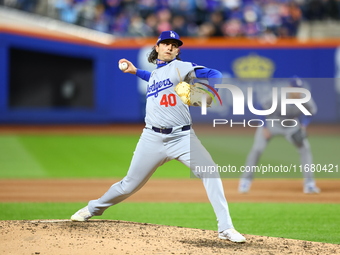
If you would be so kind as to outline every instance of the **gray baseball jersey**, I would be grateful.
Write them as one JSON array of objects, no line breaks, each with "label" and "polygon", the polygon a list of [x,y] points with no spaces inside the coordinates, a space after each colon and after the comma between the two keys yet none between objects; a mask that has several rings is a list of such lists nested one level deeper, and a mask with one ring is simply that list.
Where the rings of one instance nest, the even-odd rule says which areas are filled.
[{"label": "gray baseball jersey", "polygon": [[147,95],[146,114],[145,121],[147,125],[159,127],[173,127],[191,124],[191,118],[188,106],[182,103],[174,90],[175,85],[184,80],[186,74],[192,71],[196,68],[204,68],[201,66],[193,66],[192,63],[175,60],[164,66],[157,69],[152,72],[147,89]]},{"label": "gray baseball jersey", "polygon": [[178,83],[183,80],[188,73],[201,66],[194,66],[192,63],[175,60],[166,65],[156,69],[151,74],[147,89],[146,115],[145,119],[146,125],[136,147],[127,175],[120,181],[116,183],[100,198],[89,202],[88,207],[92,215],[101,215],[107,208],[120,202],[127,198],[140,189],[148,180],[158,167],[167,162],[174,159],[180,161],[191,169],[196,176],[202,179],[209,200],[213,208],[217,218],[219,232],[233,227],[221,180],[217,172],[212,173],[204,172],[206,173],[195,172],[195,166],[216,166],[210,155],[196,136],[194,130],[190,127],[191,123],[191,119],[188,106],[183,103],[174,91],[174,86]]}]

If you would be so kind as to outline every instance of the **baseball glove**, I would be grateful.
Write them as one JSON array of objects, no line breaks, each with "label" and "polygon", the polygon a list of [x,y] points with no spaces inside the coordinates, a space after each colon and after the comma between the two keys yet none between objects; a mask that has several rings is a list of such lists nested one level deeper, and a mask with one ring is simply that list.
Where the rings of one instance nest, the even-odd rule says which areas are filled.
[{"label": "baseball glove", "polygon": [[175,91],[178,95],[183,103],[190,106],[202,106],[202,96],[205,95],[207,96],[207,106],[210,107],[213,101],[215,101],[214,97],[212,93],[206,89],[205,89],[203,85],[199,83],[195,83],[191,85],[188,83],[184,81],[182,81],[176,85],[174,89]]}]

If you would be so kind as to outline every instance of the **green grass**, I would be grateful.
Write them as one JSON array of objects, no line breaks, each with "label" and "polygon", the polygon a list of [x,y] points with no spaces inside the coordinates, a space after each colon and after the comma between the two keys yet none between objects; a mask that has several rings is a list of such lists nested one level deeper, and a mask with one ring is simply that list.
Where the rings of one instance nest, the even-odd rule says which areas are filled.
[{"label": "green grass", "polygon": [[[88,178],[123,177],[127,172],[134,150],[140,136],[117,135],[113,136],[107,135],[78,136],[64,135],[42,135],[28,136],[0,136],[0,178]],[[189,170],[183,165],[178,162],[174,161],[166,164],[159,169],[154,177],[189,177]]]},{"label": "green grass", "polygon": [[[268,236],[340,244],[340,232],[338,226],[340,219],[340,204],[291,204],[269,203],[230,203],[229,206],[235,227],[242,233],[256,235]],[[108,209],[103,216],[93,218],[95,219],[104,219],[121,220],[157,224],[212,230],[216,230],[217,227],[213,211],[209,203],[122,203]],[[85,205],[85,203],[0,203],[0,220],[25,220],[48,219],[69,219],[74,212]]]},{"label": "green grass", "polygon": [[[0,178],[91,178],[124,177],[127,171],[139,136],[123,135],[9,135],[0,137]],[[238,169],[243,166],[247,155],[253,143],[253,135],[233,136],[229,135],[224,136],[202,135],[200,138],[218,165],[232,165]],[[312,136],[310,140],[313,152],[315,164],[331,164],[338,165],[338,172],[328,173],[315,173],[316,178],[340,178],[340,159],[337,152],[340,141],[340,136]],[[277,137],[270,142],[261,159],[260,164],[269,165],[299,165],[299,158],[296,149],[283,138]],[[171,161],[160,167],[152,178],[188,178],[191,174],[186,167],[177,161]],[[238,178],[241,173],[229,173],[224,177],[233,178]],[[300,178],[302,173],[298,172],[293,175],[279,177],[293,177]],[[267,176],[277,178],[277,174]]]}]

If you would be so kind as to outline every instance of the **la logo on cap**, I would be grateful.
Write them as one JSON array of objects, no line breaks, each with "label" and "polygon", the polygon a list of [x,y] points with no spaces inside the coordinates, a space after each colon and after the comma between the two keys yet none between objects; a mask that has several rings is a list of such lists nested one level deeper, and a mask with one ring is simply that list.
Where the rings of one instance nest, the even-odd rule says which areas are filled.
[{"label": "la logo on cap", "polygon": [[179,39],[179,35],[174,31],[168,30],[170,31],[163,31],[158,38],[156,45],[157,43],[157,45],[161,42],[165,40],[172,39],[172,40],[176,40],[178,42],[178,46],[184,45],[183,44],[183,42]]}]

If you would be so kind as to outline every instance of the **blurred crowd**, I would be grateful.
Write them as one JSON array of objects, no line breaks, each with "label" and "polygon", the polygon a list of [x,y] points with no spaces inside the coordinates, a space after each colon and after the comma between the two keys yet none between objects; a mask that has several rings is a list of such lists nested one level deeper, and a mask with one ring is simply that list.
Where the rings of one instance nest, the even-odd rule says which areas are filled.
[{"label": "blurred crowd", "polygon": [[48,16],[69,23],[74,24],[123,37],[143,37],[156,36],[163,30],[174,30],[181,36],[206,37],[259,37],[267,35],[283,38],[296,36],[300,22],[304,20],[310,21],[317,20],[340,20],[340,0],[0,0],[0,4],[29,12]]}]

